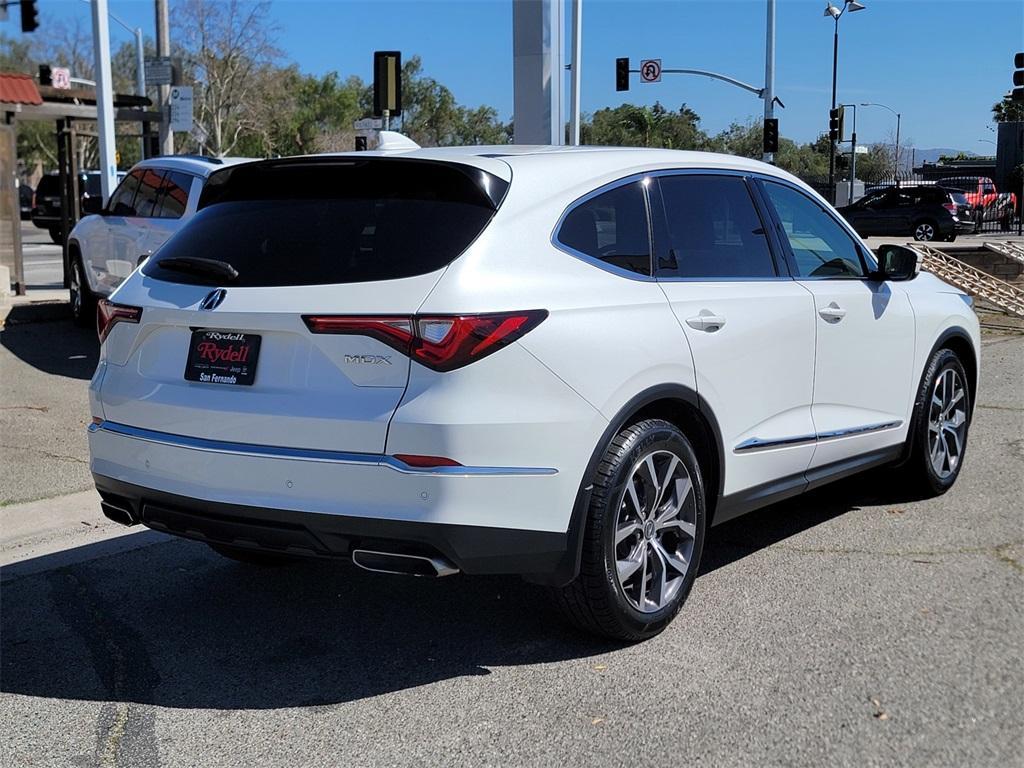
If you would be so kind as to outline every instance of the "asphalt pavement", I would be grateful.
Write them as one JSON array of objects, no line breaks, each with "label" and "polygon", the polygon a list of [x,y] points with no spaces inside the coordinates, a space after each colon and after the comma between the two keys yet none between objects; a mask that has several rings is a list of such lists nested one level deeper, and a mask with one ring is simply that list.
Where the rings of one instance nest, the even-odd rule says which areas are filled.
[{"label": "asphalt pavement", "polygon": [[0,451],[0,607],[0,764],[7,766],[277,766],[345,765],[744,766],[1019,766],[1024,719],[1024,336],[986,336],[982,388],[963,474],[950,494],[918,502],[901,491],[898,476],[864,475],[712,529],[700,578],[678,619],[658,638],[628,647],[593,640],[564,626],[541,589],[512,578],[417,579],[368,574],[344,563],[312,562],[266,570],[228,562],[197,543],[110,525],[100,516],[85,464],[86,380],[95,362],[95,341],[64,322],[32,322],[13,313],[0,337]]}]

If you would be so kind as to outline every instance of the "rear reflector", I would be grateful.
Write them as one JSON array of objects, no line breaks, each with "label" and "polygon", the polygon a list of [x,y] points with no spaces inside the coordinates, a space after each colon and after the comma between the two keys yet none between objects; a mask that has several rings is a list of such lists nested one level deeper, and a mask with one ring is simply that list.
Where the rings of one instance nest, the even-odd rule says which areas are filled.
[{"label": "rear reflector", "polygon": [[459,462],[445,457],[403,454],[395,454],[394,458],[412,467],[423,468],[453,466],[462,466]]},{"label": "rear reflector", "polygon": [[302,316],[310,332],[321,334],[340,334],[370,336],[384,343],[435,371],[445,372],[457,369],[486,356],[517,340],[541,323],[549,315],[545,309],[524,311],[467,315],[399,317],[392,316]]},{"label": "rear reflector", "polygon": [[139,307],[117,304],[101,298],[97,305],[97,332],[101,343],[105,340],[115,325],[120,322],[139,323],[143,310]]}]

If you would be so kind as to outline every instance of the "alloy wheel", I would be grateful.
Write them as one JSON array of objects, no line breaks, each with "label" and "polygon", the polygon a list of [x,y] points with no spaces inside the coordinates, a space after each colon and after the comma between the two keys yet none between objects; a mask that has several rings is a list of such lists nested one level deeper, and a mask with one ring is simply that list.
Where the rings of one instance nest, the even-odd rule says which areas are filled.
[{"label": "alloy wheel", "polygon": [[656,612],[671,603],[683,585],[691,566],[696,533],[696,505],[691,477],[680,457],[668,450],[656,450],[641,458],[634,466],[619,501],[614,544],[618,583],[623,594],[632,607],[644,613]]},{"label": "alloy wheel", "polygon": [[956,472],[960,464],[965,443],[967,423],[966,412],[967,402],[964,384],[956,370],[949,368],[942,372],[935,382],[929,408],[928,431],[929,458],[933,469],[939,478],[945,480]]},{"label": "alloy wheel", "polygon": [[935,232],[934,228],[930,223],[922,223],[918,224],[915,230],[915,239],[919,241],[929,241],[933,240],[935,236]]}]

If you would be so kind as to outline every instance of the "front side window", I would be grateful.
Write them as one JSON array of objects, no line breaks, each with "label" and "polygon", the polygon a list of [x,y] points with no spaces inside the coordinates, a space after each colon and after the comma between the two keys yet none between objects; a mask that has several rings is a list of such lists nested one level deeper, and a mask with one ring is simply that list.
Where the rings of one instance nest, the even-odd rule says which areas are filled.
[{"label": "front side window", "polygon": [[558,231],[557,240],[564,246],[613,266],[643,275],[650,275],[650,240],[647,213],[642,182],[638,181],[608,190],[578,205],[567,214]]},{"label": "front side window", "polygon": [[866,274],[859,250],[851,237],[819,204],[803,193],[786,185],[764,181],[764,189],[781,223],[782,234],[790,246],[798,277],[827,278],[863,278]]},{"label": "front side window", "polygon": [[759,278],[776,277],[776,272],[763,227],[744,179],[739,177],[719,175],[680,175],[661,177],[659,181],[667,230],[667,252],[660,243],[657,276],[687,278]]},{"label": "front side window", "polygon": [[116,216],[135,216],[134,201],[142,174],[142,170],[136,170],[127,176],[121,183],[112,195],[108,205],[110,213]]}]

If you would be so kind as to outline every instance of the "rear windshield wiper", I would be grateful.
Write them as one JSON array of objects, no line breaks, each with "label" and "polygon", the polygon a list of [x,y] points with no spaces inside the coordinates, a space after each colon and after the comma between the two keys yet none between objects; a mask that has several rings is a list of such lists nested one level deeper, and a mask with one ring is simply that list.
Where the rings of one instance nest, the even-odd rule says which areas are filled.
[{"label": "rear windshield wiper", "polygon": [[238,271],[230,264],[224,261],[195,257],[172,257],[159,260],[154,266],[176,272],[219,278],[225,281],[234,281],[238,276]]}]

